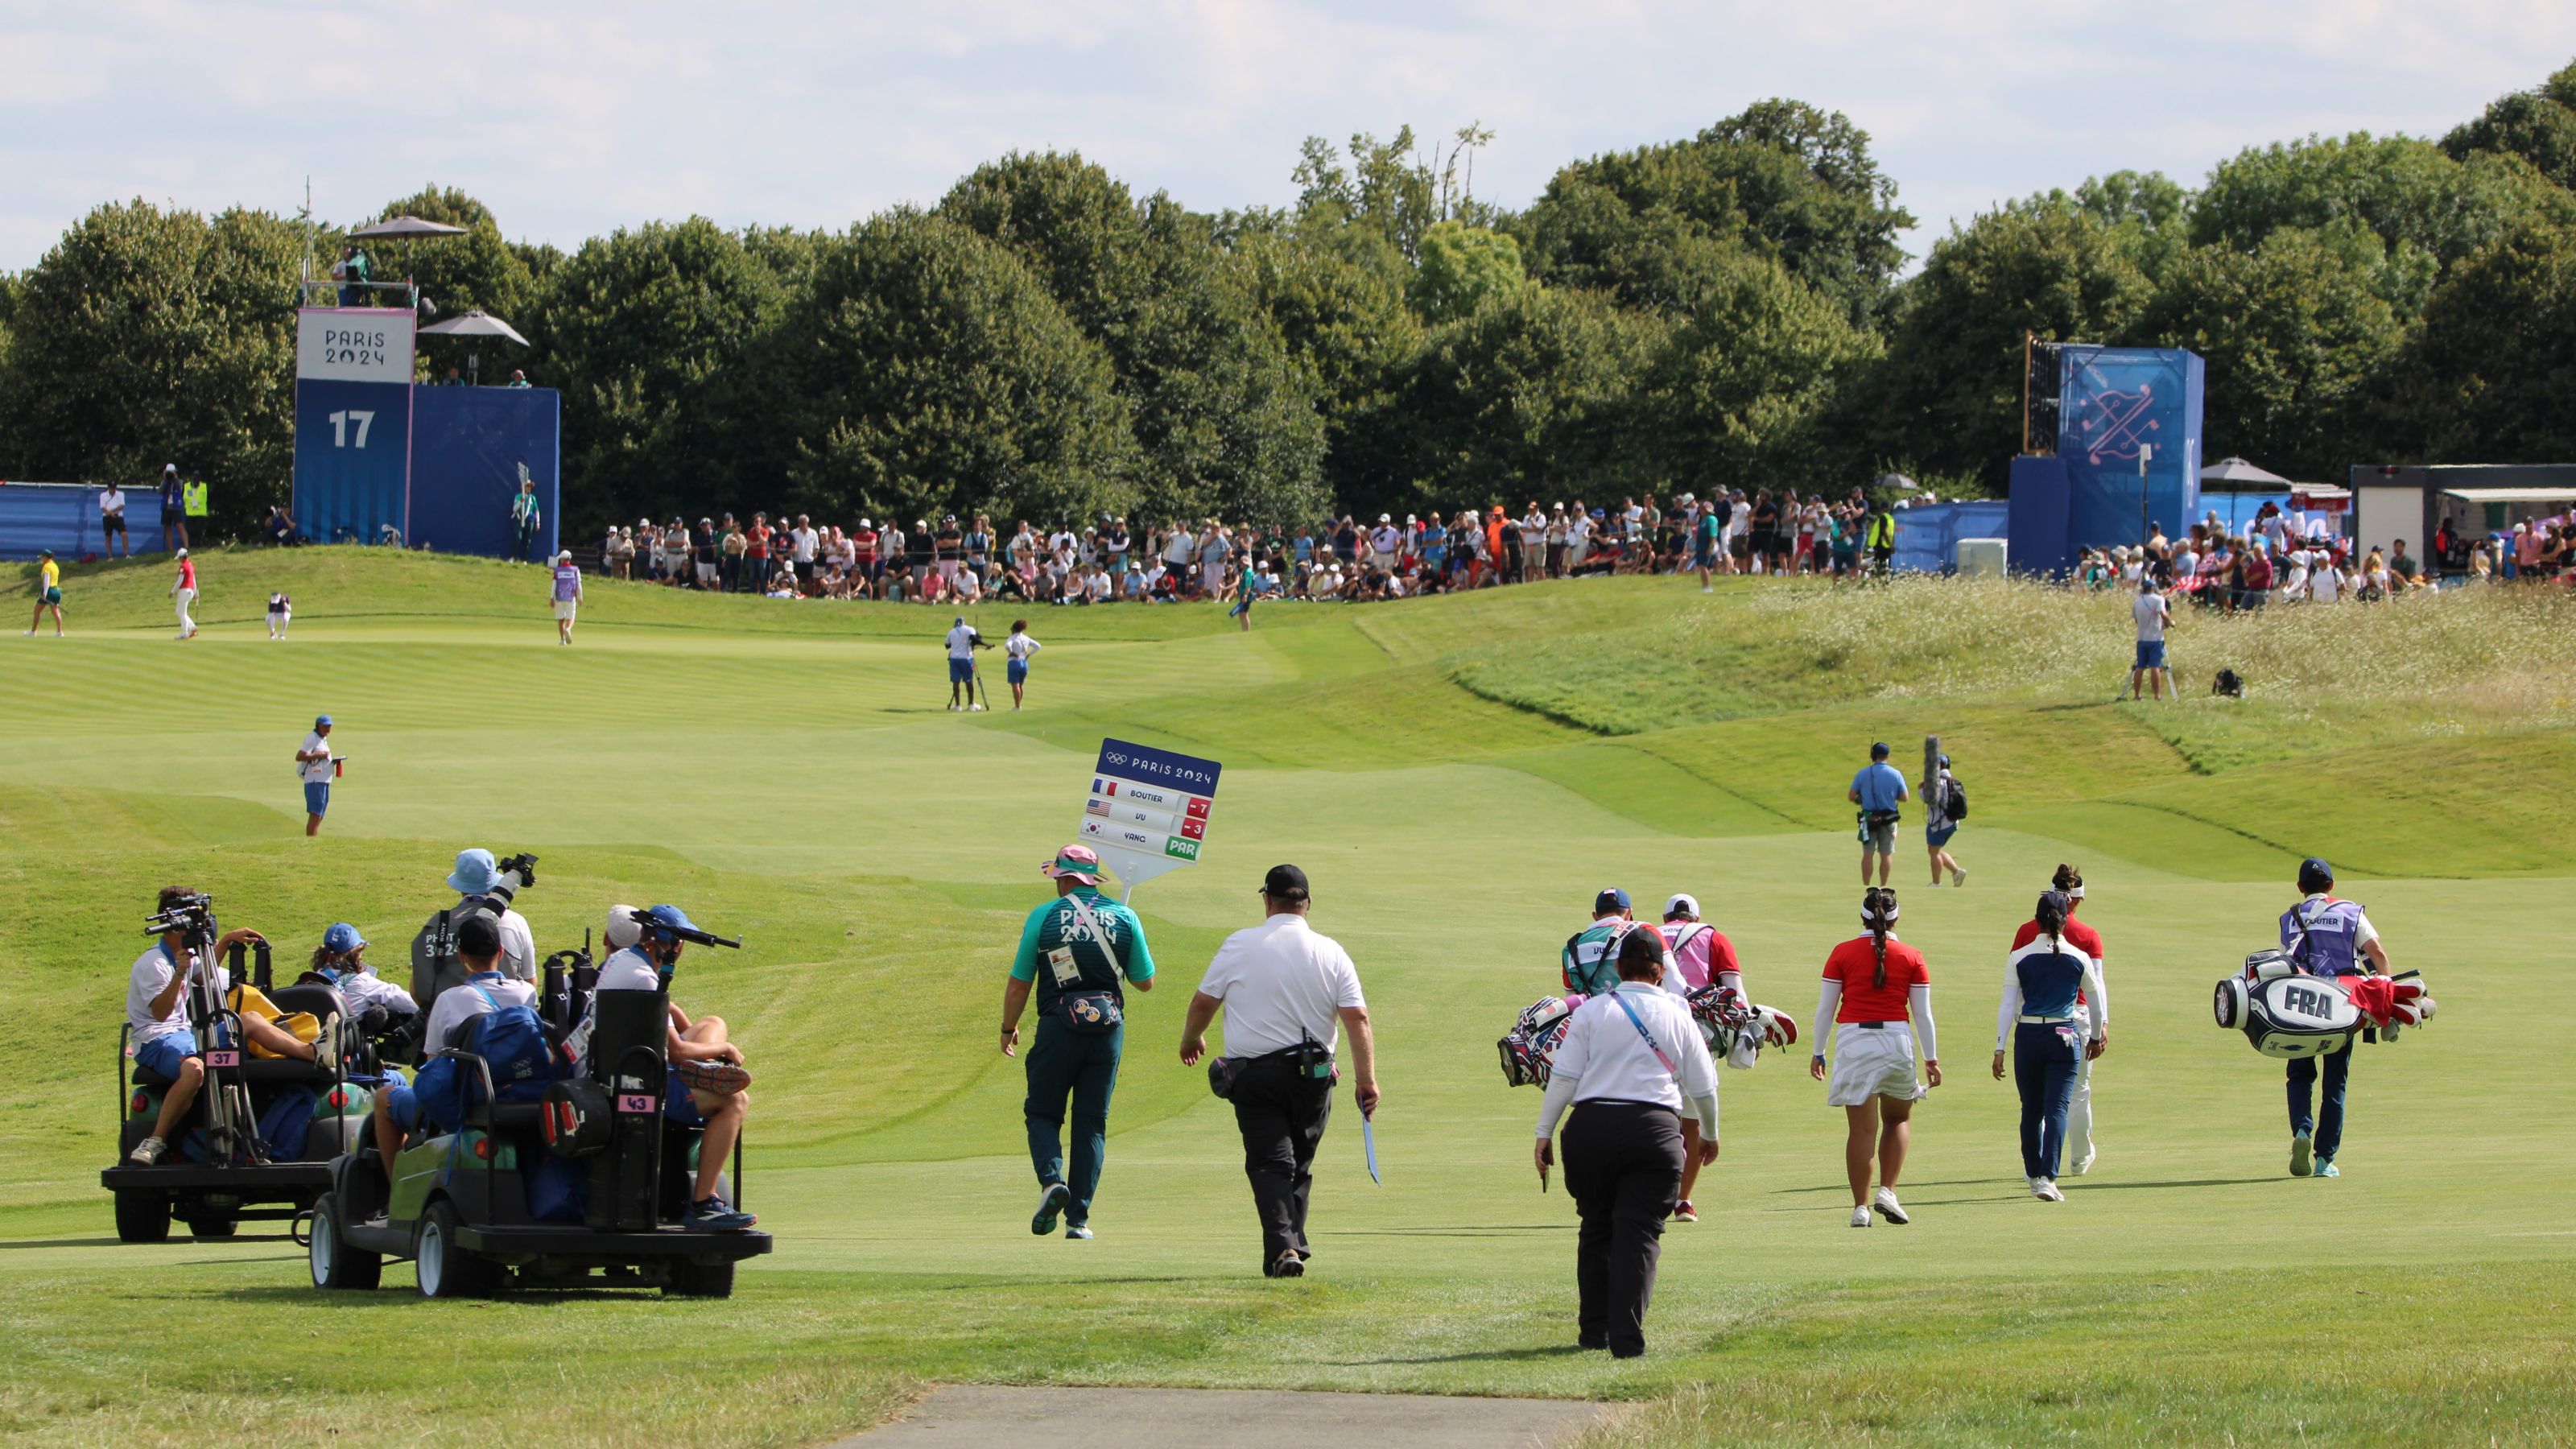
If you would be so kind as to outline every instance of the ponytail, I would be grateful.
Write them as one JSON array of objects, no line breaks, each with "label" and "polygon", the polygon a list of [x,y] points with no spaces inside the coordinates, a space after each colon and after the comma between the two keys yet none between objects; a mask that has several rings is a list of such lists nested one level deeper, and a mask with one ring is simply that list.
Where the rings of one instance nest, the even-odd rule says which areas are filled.
[{"label": "ponytail", "polygon": [[1886,967],[1889,932],[1898,916],[1896,893],[1891,889],[1882,887],[1865,890],[1862,911],[1862,921],[1872,938],[1874,962],[1873,989],[1884,989],[1887,983]]},{"label": "ponytail", "polygon": [[2035,908],[2034,921],[2048,936],[2053,954],[2062,950],[2061,932],[2068,915],[2070,902],[2063,890],[2050,890],[2039,897]]},{"label": "ponytail", "polygon": [[2081,888],[2084,883],[2082,873],[2070,864],[2060,862],[2052,876],[2052,888],[2058,891],[2065,892]]}]

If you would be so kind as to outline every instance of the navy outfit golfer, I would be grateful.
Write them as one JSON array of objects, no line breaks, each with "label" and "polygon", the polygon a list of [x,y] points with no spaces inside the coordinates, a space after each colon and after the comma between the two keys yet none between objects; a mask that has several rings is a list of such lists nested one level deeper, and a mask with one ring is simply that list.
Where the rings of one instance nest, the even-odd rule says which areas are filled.
[{"label": "navy outfit golfer", "polygon": [[[1140,922],[1127,907],[1100,894],[1097,853],[1079,844],[1066,846],[1042,871],[1060,882],[1060,896],[1028,914],[1011,970],[1002,1035],[1006,1051],[1016,1046],[1019,1008],[1034,991],[1038,1017],[1026,1064],[1025,1118],[1029,1153],[1042,1193],[1032,1232],[1050,1233],[1061,1211],[1071,1237],[1089,1238],[1087,1223],[1105,1159],[1106,1125],[1123,1049],[1124,983],[1149,991],[1155,968]],[[1073,1124],[1069,1175],[1063,1139],[1069,1097]]]},{"label": "navy outfit golfer", "polygon": [[2053,1201],[2073,1091],[2082,1061],[2107,1035],[2107,997],[2091,955],[2063,938],[2068,903],[2064,893],[2052,891],[2042,895],[2036,915],[2041,933],[2008,955],[1998,1026],[1994,1072],[2000,1077],[2008,1050],[2020,1102],[2020,1146],[2025,1175],[2035,1195]]}]

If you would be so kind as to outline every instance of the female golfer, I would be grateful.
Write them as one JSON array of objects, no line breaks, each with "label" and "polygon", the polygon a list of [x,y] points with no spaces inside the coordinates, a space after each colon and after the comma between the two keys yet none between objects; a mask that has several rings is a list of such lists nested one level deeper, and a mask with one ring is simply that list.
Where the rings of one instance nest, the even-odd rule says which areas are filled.
[{"label": "female golfer", "polygon": [[2065,1201],[2055,1182],[2066,1129],[2067,1109],[2080,1062],[2100,1054],[2107,1046],[2107,999],[2092,956],[2063,938],[2070,907],[2065,893],[2051,889],[2037,899],[2029,942],[2017,945],[2008,957],[1992,1071],[2002,1081],[2008,1047],[2021,1105],[2020,1143],[2027,1184],[2033,1196],[2044,1201]]},{"label": "female golfer", "polygon": [[[2082,1176],[2095,1164],[2098,1152],[2093,1133],[2090,1082],[2093,1066],[2091,1056],[2080,1059],[2067,1115],[2063,1158],[2068,1162],[2067,1175]],[[2052,888],[2068,897],[2067,917],[2060,935],[2067,944],[2090,957],[2094,970],[2107,983],[2104,967],[2104,945],[2099,932],[2076,918],[2086,894],[2081,871],[2069,864],[2060,863],[2052,877]],[[2023,923],[2015,937],[2013,947],[2018,950],[2042,934],[2036,921]],[[2079,991],[2078,1002],[2088,999]]]},{"label": "female golfer", "polygon": [[1557,1049],[1537,1128],[1534,1159],[1543,1184],[1553,1161],[1552,1136],[1569,1103],[1575,1110],[1565,1129],[1566,1180],[1578,1211],[1578,1345],[1609,1349],[1618,1358],[1638,1358],[1646,1350],[1641,1326],[1653,1292],[1663,1224],[1675,1205],[1685,1155],[1680,1115],[1686,1100],[1700,1127],[1697,1159],[1705,1166],[1719,1155],[1717,1085],[1713,1061],[1682,998],[1660,987],[1666,956],[1659,932],[1638,929],[1622,937],[1616,964],[1620,985],[1588,1000],[1574,1014]]},{"label": "female golfer", "polygon": [[1007,656],[1006,677],[1014,697],[1014,710],[1019,711],[1022,706],[1030,658],[1043,646],[1027,633],[1027,620],[1019,619],[1013,621],[1005,646]]},{"label": "female golfer", "polygon": [[[1869,934],[1836,945],[1826,962],[1815,1022],[1835,1021],[1833,1063],[1827,1103],[1846,1108],[1849,1132],[1845,1157],[1853,1204],[1851,1227],[1870,1227],[1872,1208],[1896,1225],[1910,1221],[1894,1192],[1909,1143],[1912,1105],[1928,1091],[1916,1075],[1914,1029],[1909,1029],[1909,1014],[1921,1037],[1921,1066],[1932,1088],[1942,1084],[1925,959],[1891,934],[1899,913],[1895,891],[1880,886],[1864,892],[1861,921]],[[1828,1079],[1822,1030],[1809,1070],[1816,1080]],[[1873,1154],[1878,1161],[1878,1185],[1873,1197],[1870,1185]]]}]

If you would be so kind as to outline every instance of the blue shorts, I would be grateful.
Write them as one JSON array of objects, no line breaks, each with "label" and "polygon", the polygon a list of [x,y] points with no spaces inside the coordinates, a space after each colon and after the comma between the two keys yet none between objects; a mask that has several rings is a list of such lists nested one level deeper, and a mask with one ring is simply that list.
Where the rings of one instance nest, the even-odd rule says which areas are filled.
[{"label": "blue shorts", "polygon": [[308,814],[316,816],[323,815],[327,811],[331,790],[330,782],[308,781],[303,784],[304,797]]},{"label": "blue shorts", "polygon": [[1944,847],[1955,834],[1958,827],[1954,824],[1926,830],[1926,838],[1929,845],[1936,848]]},{"label": "blue shorts", "polygon": [[1006,667],[1006,682],[1016,685],[1025,683],[1029,670],[1028,662],[1023,658],[1013,658],[1008,661]]},{"label": "blue shorts", "polygon": [[675,1074],[666,1080],[664,1113],[666,1120],[686,1126],[703,1126],[706,1120],[695,1104],[691,1091]]},{"label": "blue shorts", "polygon": [[199,1047],[191,1031],[181,1031],[154,1039],[137,1047],[134,1058],[139,1067],[175,1081],[180,1075],[181,1065],[187,1058],[199,1055]]},{"label": "blue shorts", "polygon": [[972,682],[974,663],[971,658],[960,659],[952,657],[949,661],[949,677],[952,684]]},{"label": "blue shorts", "polygon": [[377,1097],[384,1105],[387,1116],[401,1132],[406,1134],[418,1130],[422,1124],[422,1116],[417,1098],[411,1087],[397,1081],[388,1083],[377,1092]]},{"label": "blue shorts", "polygon": [[2165,669],[2165,641],[2142,641],[2137,642],[2133,670]]}]

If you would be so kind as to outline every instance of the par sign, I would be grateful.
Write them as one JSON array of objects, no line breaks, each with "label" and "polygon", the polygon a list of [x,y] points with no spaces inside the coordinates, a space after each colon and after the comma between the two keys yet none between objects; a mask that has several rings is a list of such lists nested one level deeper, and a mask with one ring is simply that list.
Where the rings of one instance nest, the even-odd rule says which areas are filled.
[{"label": "par sign", "polygon": [[1122,899],[1141,881],[1197,861],[1205,839],[1221,765],[1217,762],[1107,738],[1101,745],[1079,829],[1079,838],[1098,852],[1123,884]]}]

